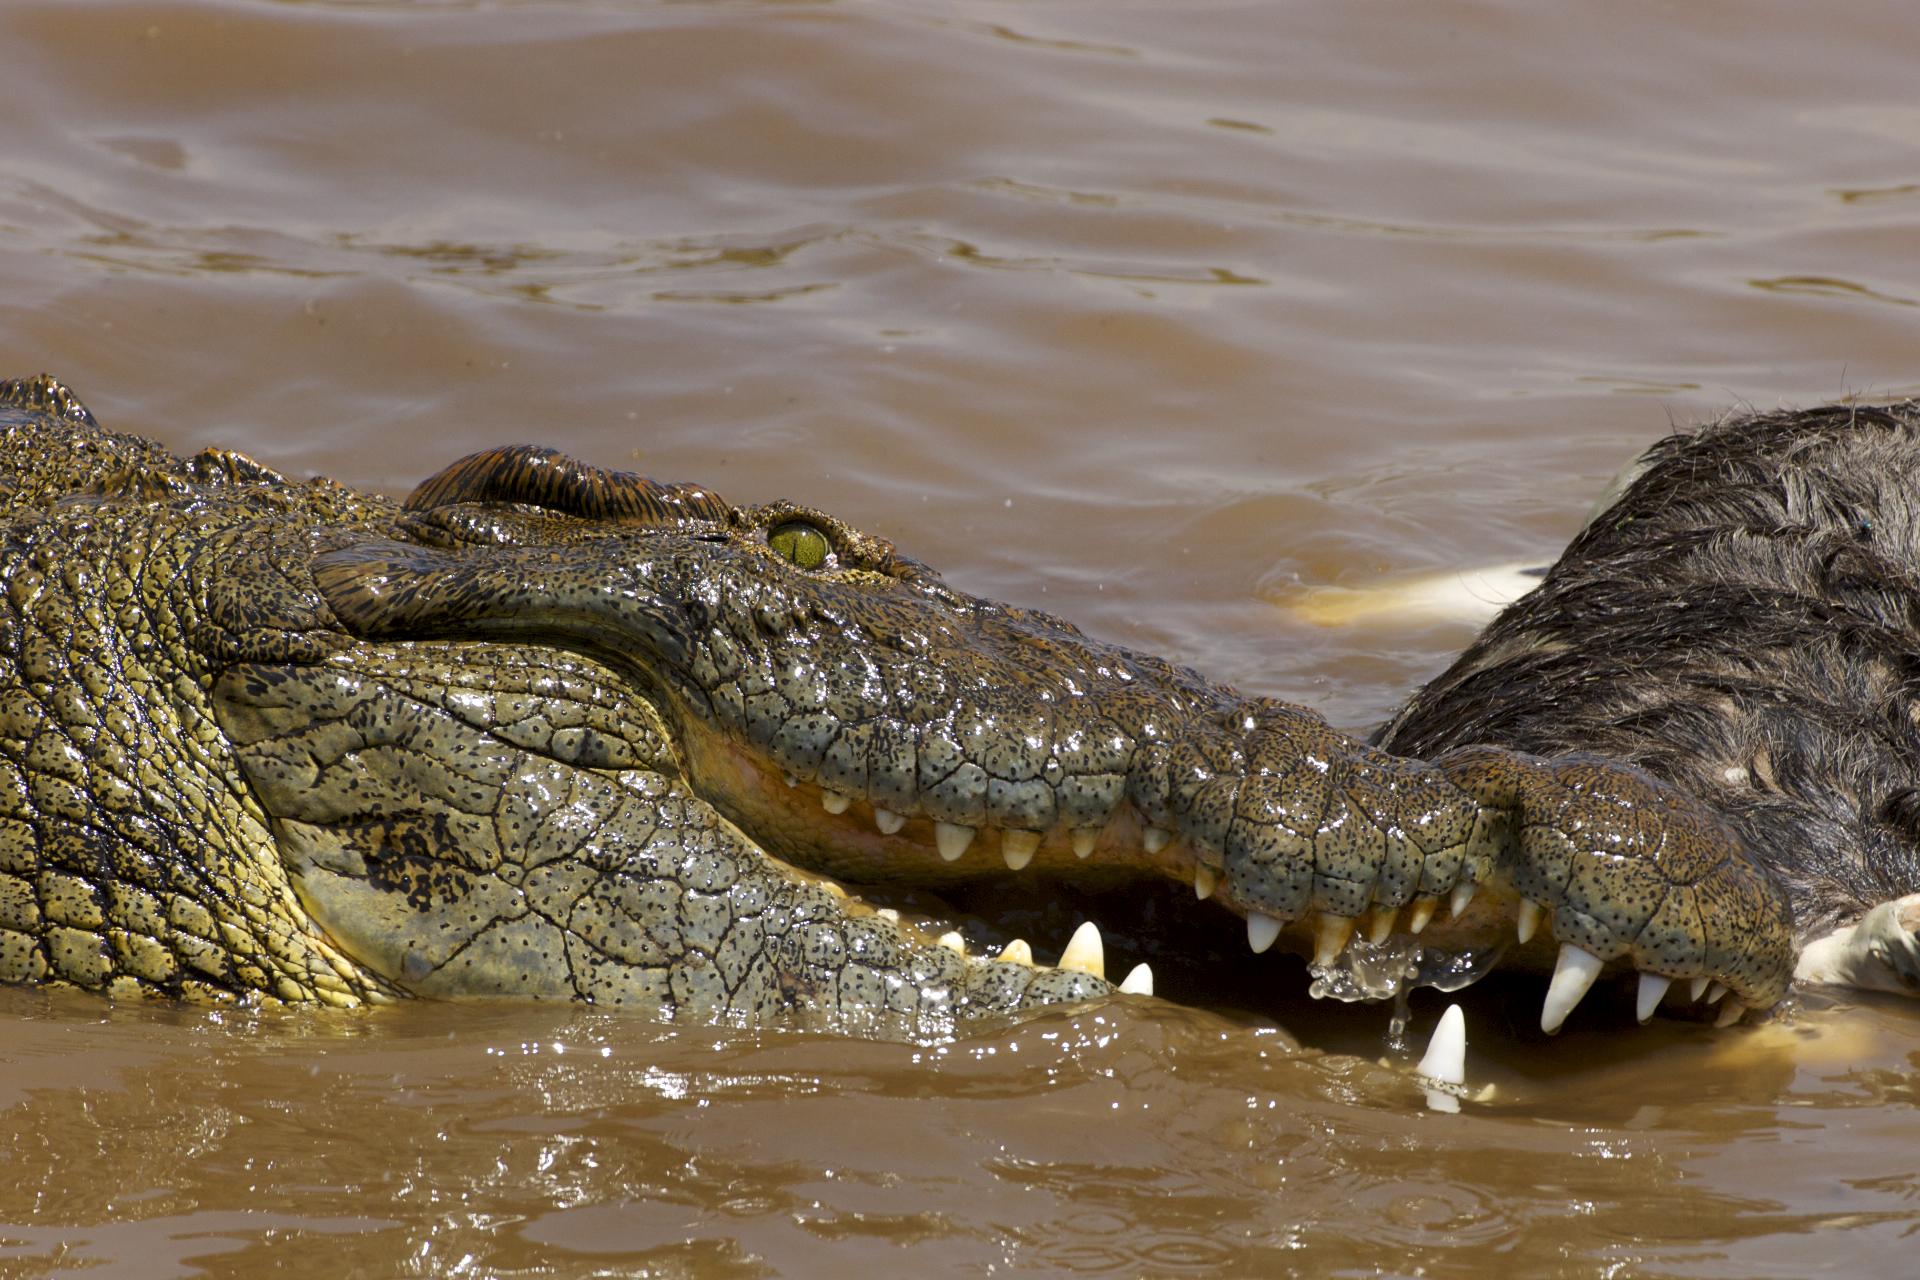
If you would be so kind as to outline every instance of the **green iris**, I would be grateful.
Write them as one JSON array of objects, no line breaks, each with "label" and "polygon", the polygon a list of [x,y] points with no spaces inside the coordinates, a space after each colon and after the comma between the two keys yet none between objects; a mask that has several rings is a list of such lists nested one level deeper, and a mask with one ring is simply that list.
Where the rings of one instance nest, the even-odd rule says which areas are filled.
[{"label": "green iris", "polygon": [[775,551],[800,568],[810,571],[825,563],[830,547],[825,535],[811,525],[795,522],[782,525],[769,532],[768,544]]}]

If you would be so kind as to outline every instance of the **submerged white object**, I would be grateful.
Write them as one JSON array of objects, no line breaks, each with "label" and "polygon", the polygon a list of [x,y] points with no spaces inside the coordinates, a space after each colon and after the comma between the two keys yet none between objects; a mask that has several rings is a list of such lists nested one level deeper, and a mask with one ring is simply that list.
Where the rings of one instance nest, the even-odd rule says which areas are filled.
[{"label": "submerged white object", "polygon": [[1408,577],[1382,585],[1361,588],[1327,585],[1310,587],[1285,608],[1303,621],[1322,626],[1341,626],[1387,614],[1424,620],[1451,620],[1479,625],[1491,619],[1500,609],[1541,584],[1543,566],[1537,562],[1518,562]]}]

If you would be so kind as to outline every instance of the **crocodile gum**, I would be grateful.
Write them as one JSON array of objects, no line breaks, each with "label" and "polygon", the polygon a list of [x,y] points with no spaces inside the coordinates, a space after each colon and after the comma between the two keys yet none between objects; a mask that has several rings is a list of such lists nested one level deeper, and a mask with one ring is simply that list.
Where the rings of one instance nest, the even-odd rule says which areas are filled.
[{"label": "crocodile gum", "polygon": [[[1744,816],[1632,753],[1478,733],[1473,715],[1443,724],[1424,693],[1374,747],[1336,732],[1314,713],[1085,636],[1063,620],[965,595],[883,541],[792,502],[737,508],[706,489],[593,470],[531,446],[474,455],[421,486],[403,507],[321,480],[297,484],[231,452],[178,459],[140,438],[102,431],[65,388],[45,378],[0,385],[9,532],[0,555],[0,979],[212,999],[260,996],[346,1005],[411,996],[568,999],[692,1018],[761,1019],[810,1010],[910,1031],[977,1014],[1108,994],[1096,935],[1045,967],[1019,942],[989,957],[929,921],[869,907],[842,885],[941,886],[1009,871],[1178,880],[1242,921],[1253,952],[1284,941],[1327,970],[1347,955],[1408,941],[1553,974],[1541,1025],[1557,1030],[1601,972],[1638,971],[1643,1020],[1674,986],[1727,1021],[1778,1002],[1793,978],[1803,904]],[[1467,657],[1483,673],[1513,655],[1563,653],[1564,642],[1511,637]]]}]

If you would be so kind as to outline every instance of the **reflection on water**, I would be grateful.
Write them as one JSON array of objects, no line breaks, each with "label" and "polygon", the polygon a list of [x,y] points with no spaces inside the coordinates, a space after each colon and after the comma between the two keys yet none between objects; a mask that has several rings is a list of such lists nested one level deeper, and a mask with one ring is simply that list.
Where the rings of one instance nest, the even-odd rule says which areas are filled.
[{"label": "reflection on water", "polygon": [[1133,1274],[1366,1274],[1501,1267],[1506,1274],[1629,1273],[1808,1274],[1844,1239],[1851,1274],[1896,1274],[1914,1223],[1912,1018],[1904,1009],[1872,1008],[1805,1014],[1795,1023],[1718,1037],[1701,1028],[1656,1030],[1630,1054],[1608,1054],[1597,1032],[1572,1033],[1543,1079],[1475,1061],[1469,1075],[1501,1075],[1498,1099],[1453,1116],[1426,1112],[1410,1079],[1362,1059],[1289,1048],[1284,1036],[1166,1005],[1123,1004],[1062,1011],[939,1045],[889,1045],[810,1032],[669,1027],[575,1010],[419,1006],[358,1016],[112,1007],[72,994],[6,992],[8,1207],[0,1258],[118,1262],[120,1275],[257,1274],[270,1258],[331,1274],[898,1274],[903,1265],[969,1275],[996,1269]]},{"label": "reflection on water", "polygon": [[[792,496],[892,538],[966,589],[1067,615],[1090,630],[1367,728],[1470,637],[1447,610],[1359,608],[1391,589],[1549,559],[1623,460],[1677,419],[1919,388],[1910,5],[1613,7],[1010,0],[430,3],[20,0],[0,12],[10,65],[0,96],[0,318],[9,376],[46,369],[72,382],[106,424],[399,493],[465,451],[525,439],[753,501]],[[1808,1005],[1792,1022],[1724,1034],[1593,1005],[1556,1041],[1510,1024],[1496,992],[1468,991],[1469,1081],[1497,1093],[1448,1117],[1379,1057],[1386,1012],[1286,999],[1288,1035],[1257,1020],[1132,1001],[1058,1013],[932,1045],[878,1044],[818,1030],[671,1027],[568,1009],[420,1006],[354,1016],[114,1005],[68,993],[0,990],[0,1274],[630,1275],[717,1276],[898,1274],[1756,1276],[1910,1273],[1920,1025],[1899,1001]],[[1304,988],[1298,965],[1232,953],[1253,983]],[[1415,999],[1416,1037],[1442,1007]]]}]

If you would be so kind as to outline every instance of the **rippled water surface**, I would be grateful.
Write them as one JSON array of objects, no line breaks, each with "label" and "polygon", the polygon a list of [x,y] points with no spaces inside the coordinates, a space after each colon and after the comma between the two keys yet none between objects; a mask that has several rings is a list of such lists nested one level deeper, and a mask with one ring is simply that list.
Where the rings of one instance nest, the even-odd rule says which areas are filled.
[{"label": "rippled water surface", "polygon": [[[755,502],[792,496],[887,536],[965,589],[1068,615],[1089,630],[1367,728],[1466,641],[1475,624],[1411,609],[1366,610],[1375,588],[1555,554],[1608,474],[1667,426],[1727,409],[1920,392],[1920,11],[1907,4],[1020,0],[421,4],[12,0],[0,8],[0,375],[55,372],[109,425],[400,494],[460,453],[523,439]],[[1291,1003],[1285,1026],[1141,1001],[1065,1011],[930,1046],[875,1043],[819,1031],[679,1028],[566,1008],[419,1005],[358,1015],[110,1004],[78,993],[0,990],[0,1275],[871,1275],[1776,1277],[1913,1275],[1920,1210],[1920,1017],[1899,1000],[1809,1006],[1791,1023],[1717,1033],[1593,1003],[1553,1042],[1470,1000],[1471,1075],[1496,1097],[1444,1116],[1378,1058],[1385,1014]],[[1275,987],[1302,985],[1298,962],[1267,956]]]}]

